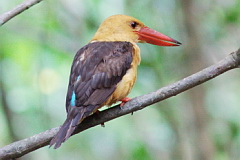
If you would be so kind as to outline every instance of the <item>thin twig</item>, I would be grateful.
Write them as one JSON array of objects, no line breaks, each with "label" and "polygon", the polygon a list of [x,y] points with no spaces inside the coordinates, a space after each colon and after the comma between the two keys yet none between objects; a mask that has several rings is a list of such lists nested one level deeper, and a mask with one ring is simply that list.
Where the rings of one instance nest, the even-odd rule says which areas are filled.
[{"label": "thin twig", "polygon": [[18,141],[17,136],[14,131],[13,118],[14,113],[11,110],[9,105],[7,101],[6,94],[6,92],[3,84],[0,78],[0,99],[2,102],[2,106],[3,112],[6,118],[6,123],[8,127],[8,131],[9,135],[11,141],[16,141],[17,139]]},{"label": "thin twig", "polygon": [[[119,105],[113,107],[103,111],[97,114],[95,114],[85,119],[78,127],[74,134],[76,134],[94,126],[98,125],[116,118],[125,115],[142,109],[152,104],[177,95],[185,91],[203,83],[232,69],[240,67],[240,49],[237,51],[232,53],[219,62],[213,65],[179,81],[167,86],[160,89],[154,92],[141,96],[135,98],[125,104],[123,108],[120,108]],[[4,159],[15,158],[20,157],[28,153],[44,146],[48,145],[53,136],[56,134],[60,127],[56,127],[41,133],[25,139],[15,142],[4,147],[0,148],[0,159]]]},{"label": "thin twig", "polygon": [[14,17],[19,14],[23,12],[34,5],[42,1],[43,0],[26,0],[26,1],[21,4],[20,4],[16,7],[9,11],[4,13],[1,15],[0,16],[0,26],[1,26]]}]

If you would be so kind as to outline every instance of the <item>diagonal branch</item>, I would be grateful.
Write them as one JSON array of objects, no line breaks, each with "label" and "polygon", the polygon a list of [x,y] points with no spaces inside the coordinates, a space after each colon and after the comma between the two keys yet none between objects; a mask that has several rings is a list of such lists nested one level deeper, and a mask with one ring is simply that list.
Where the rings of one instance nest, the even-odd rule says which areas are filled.
[{"label": "diagonal branch", "polygon": [[[203,83],[219,75],[232,69],[240,67],[240,49],[237,51],[232,53],[214,65],[213,65],[179,81],[167,86],[160,89],[154,92],[141,96],[137,97],[126,103],[122,109],[118,105],[103,111],[98,114],[95,114],[85,119],[78,127],[74,134],[76,134],[85,130],[92,127],[111,120],[124,115],[140,110],[150,105],[171,97],[176,96],[176,95],[194,87]],[[50,141],[60,128],[56,127],[41,133],[25,139],[15,142],[4,147],[0,148],[0,159],[4,159],[15,158],[20,157],[32,151],[36,150],[49,144]]]},{"label": "diagonal branch", "polygon": [[43,0],[26,0],[26,1],[21,4],[20,4],[16,7],[9,11],[4,13],[1,15],[0,16],[0,26],[1,26],[14,17],[19,14],[23,12],[34,5],[42,1]]}]

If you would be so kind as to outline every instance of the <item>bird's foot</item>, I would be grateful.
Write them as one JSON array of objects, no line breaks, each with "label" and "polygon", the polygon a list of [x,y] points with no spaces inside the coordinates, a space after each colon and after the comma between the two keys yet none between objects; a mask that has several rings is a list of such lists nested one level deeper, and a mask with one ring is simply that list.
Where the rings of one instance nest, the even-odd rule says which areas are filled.
[{"label": "bird's foot", "polygon": [[105,123],[104,122],[100,124],[102,126],[100,127],[105,127]]},{"label": "bird's foot", "polygon": [[[100,124],[102,126],[100,127],[105,127],[105,126],[104,122]],[[99,114],[101,112],[98,110],[94,113]]]},{"label": "bird's foot", "polygon": [[124,98],[121,100],[119,100],[123,103],[120,104],[121,109],[125,104],[125,103],[131,100],[131,98],[126,97]]}]

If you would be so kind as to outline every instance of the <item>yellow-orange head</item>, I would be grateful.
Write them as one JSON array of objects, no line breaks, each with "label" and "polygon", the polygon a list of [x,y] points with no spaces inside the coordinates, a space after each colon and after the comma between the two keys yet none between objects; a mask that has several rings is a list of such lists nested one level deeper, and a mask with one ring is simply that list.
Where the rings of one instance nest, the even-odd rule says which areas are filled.
[{"label": "yellow-orange head", "polygon": [[132,17],[124,15],[115,15],[108,17],[100,26],[93,38],[92,41],[128,41],[134,43],[138,43],[138,42],[142,43],[145,42],[156,45],[163,46],[177,46],[181,45],[181,43],[175,40],[156,31],[146,26],[140,21]]}]

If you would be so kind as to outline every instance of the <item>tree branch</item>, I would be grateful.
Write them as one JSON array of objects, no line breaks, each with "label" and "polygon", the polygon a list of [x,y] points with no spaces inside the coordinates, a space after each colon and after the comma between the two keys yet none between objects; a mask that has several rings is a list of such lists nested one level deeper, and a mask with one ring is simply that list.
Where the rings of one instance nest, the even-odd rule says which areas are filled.
[{"label": "tree branch", "polygon": [[18,5],[18,6],[11,10],[2,14],[1,16],[0,14],[0,26],[1,26],[14,17],[19,14],[23,12],[34,5],[42,1],[43,0],[27,0],[21,4]]},{"label": "tree branch", "polygon": [[[176,96],[176,95],[196,86],[201,84],[223,73],[232,69],[240,67],[240,49],[237,51],[232,53],[219,62],[213,65],[179,81],[148,94],[134,98],[130,101],[125,104],[123,108],[120,108],[119,105],[110,108],[103,111],[98,114],[94,114],[91,116],[86,118],[78,127],[74,134],[76,134],[85,130],[92,127],[111,120],[124,115],[140,110],[150,105],[171,97]],[[53,137],[58,131],[60,127],[56,127],[41,133],[25,139],[15,142],[4,147],[0,148],[0,159],[18,158],[32,151],[36,150],[49,144],[50,141]]]}]

